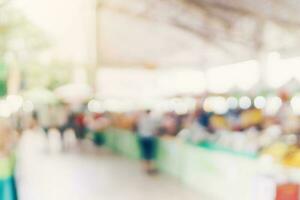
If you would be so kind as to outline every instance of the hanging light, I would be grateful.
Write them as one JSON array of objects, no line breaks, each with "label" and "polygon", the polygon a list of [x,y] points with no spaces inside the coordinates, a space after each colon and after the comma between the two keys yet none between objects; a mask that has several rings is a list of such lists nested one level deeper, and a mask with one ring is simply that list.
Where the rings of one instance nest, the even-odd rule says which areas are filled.
[{"label": "hanging light", "polygon": [[251,99],[249,97],[245,96],[241,97],[239,100],[239,104],[240,108],[245,110],[250,108],[252,104]]},{"label": "hanging light", "polygon": [[254,100],[254,104],[255,108],[259,109],[263,109],[266,105],[266,99],[262,96],[257,96]]},{"label": "hanging light", "polygon": [[234,97],[229,97],[228,99],[227,97],[227,102],[229,109],[237,109],[237,108],[239,104],[238,99]]}]

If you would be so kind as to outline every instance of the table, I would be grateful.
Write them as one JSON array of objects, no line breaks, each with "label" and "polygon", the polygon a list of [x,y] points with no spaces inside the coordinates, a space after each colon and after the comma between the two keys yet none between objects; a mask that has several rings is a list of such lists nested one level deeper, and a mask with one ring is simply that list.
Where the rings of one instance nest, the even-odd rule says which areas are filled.
[{"label": "table", "polygon": [[[159,138],[158,141],[156,164],[160,171],[175,177],[184,184],[191,186],[200,191],[210,199],[221,200],[250,200],[257,199],[255,195],[262,190],[258,188],[264,178],[261,178],[261,174],[266,174],[276,168],[272,164],[267,167],[262,165],[258,156],[254,154],[250,154],[243,152],[237,152],[209,143],[204,143],[196,145],[178,139],[170,138]],[[137,135],[130,131],[117,129],[109,129],[105,131],[105,144],[116,153],[127,157],[131,159],[138,159],[140,154]],[[300,184],[300,172],[298,169],[295,173],[298,174]],[[266,200],[275,200],[273,199],[263,199]]]}]

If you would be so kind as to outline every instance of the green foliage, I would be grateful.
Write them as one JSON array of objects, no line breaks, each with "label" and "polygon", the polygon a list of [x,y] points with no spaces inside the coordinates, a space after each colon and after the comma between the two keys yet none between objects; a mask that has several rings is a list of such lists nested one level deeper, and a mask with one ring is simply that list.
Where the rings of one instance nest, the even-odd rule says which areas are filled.
[{"label": "green foliage", "polygon": [[11,53],[18,57],[23,56],[19,54],[26,54],[29,60],[33,58],[36,53],[49,47],[49,43],[44,35],[41,30],[40,30],[32,24],[30,22],[25,16],[23,16],[21,12],[12,7],[11,5],[0,7],[0,55],[4,56],[6,53]]},{"label": "green foliage", "polygon": [[8,70],[6,66],[6,65],[0,63],[0,97],[2,97],[6,95],[7,91],[7,80]]},{"label": "green foliage", "polygon": [[[25,89],[30,89],[36,87],[43,87],[52,89],[64,83],[69,80],[70,72],[67,64],[63,64],[56,61],[51,62],[46,65],[41,63],[39,60],[41,54],[50,47],[49,41],[41,30],[33,25],[21,12],[15,9],[12,5],[9,4],[4,6],[0,6],[0,63],[5,63],[8,67],[12,65],[20,67],[22,72]],[[2,73],[0,68],[0,88],[1,92],[2,82],[6,82],[8,73]]]},{"label": "green foliage", "polygon": [[68,83],[71,79],[71,64],[67,63],[63,63],[58,61],[54,61],[46,65],[42,65],[37,63],[27,66],[24,69],[24,73],[26,88],[27,89],[38,87],[43,87],[52,90],[64,84]]}]

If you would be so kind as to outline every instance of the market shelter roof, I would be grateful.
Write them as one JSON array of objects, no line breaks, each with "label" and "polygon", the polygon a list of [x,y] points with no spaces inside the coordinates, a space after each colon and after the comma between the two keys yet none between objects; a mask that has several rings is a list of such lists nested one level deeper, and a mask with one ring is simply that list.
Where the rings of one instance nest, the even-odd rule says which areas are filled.
[{"label": "market shelter roof", "polygon": [[299,55],[299,41],[300,19],[297,1],[290,0],[286,1],[248,0],[159,0],[111,0],[102,2],[100,12],[100,39],[99,44],[101,48],[101,63],[108,65],[125,65],[186,66],[200,66],[207,67],[236,62],[256,58],[261,52],[278,51],[285,55]]}]

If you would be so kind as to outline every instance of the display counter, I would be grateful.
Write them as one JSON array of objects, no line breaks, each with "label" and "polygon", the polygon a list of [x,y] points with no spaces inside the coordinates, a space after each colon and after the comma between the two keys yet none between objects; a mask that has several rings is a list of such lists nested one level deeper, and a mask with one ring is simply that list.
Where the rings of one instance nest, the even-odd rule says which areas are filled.
[{"label": "display counter", "polygon": [[0,158],[0,199],[3,200],[17,200],[17,196],[16,187],[13,175],[14,175],[14,170],[15,160],[13,156],[12,156],[8,158]]},{"label": "display counter", "polygon": [[107,146],[116,153],[123,155],[131,159],[138,159],[139,157],[139,150],[138,141],[137,143],[136,135],[131,132],[125,130],[115,129],[109,129],[109,130],[105,132],[105,145]]},{"label": "display counter", "polygon": [[[204,143],[197,145],[185,142],[179,139],[171,138],[158,138],[158,144],[156,161],[158,169],[162,172],[173,176],[177,178],[183,183],[195,188],[210,199],[219,200],[259,200],[260,196],[265,200],[273,200],[276,198],[270,197],[274,194],[267,194],[263,189],[261,192],[261,184],[264,187],[274,187],[267,192],[274,193],[276,189],[273,180],[269,182],[265,183],[264,178],[266,174],[270,175],[279,168],[273,164],[267,164],[261,161],[257,155],[243,152],[237,152],[208,143]],[[116,129],[108,129],[105,134],[106,145],[115,152],[131,159],[138,159],[140,153],[136,134],[128,131]],[[300,174],[297,169],[297,174]],[[270,198],[266,198],[268,195]]]}]

